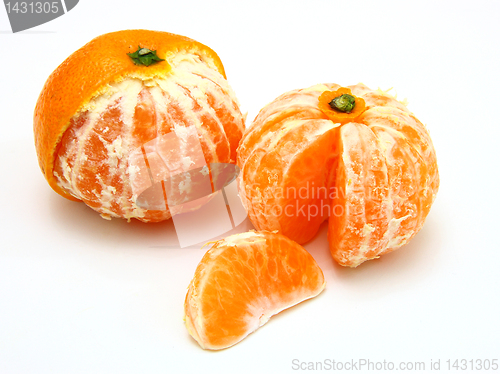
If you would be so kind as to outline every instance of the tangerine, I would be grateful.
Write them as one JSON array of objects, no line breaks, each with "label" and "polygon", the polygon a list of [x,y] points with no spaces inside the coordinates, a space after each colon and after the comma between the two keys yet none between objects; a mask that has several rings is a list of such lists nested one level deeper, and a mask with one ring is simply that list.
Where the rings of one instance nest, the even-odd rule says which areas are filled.
[{"label": "tangerine", "polygon": [[276,230],[302,244],[314,237],[323,221],[329,220],[328,239],[332,256],[341,265],[353,267],[396,249],[408,242],[421,228],[438,191],[439,181],[436,154],[428,130],[403,104],[387,93],[372,90],[362,84],[346,87],[333,84],[321,84],[285,93],[264,107],[244,134],[238,150],[238,165],[241,169],[238,183],[240,196],[252,222],[258,230]]},{"label": "tangerine", "polygon": [[[186,37],[164,32],[145,30],[124,30],[99,36],[69,56],[49,77],[43,88],[36,105],[34,117],[35,144],[40,167],[50,186],[59,194],[71,200],[82,201],[106,218],[117,217],[152,222],[161,221],[172,217],[167,204],[163,210],[146,209],[136,204],[137,195],[131,186],[135,171],[128,158],[134,151],[141,150],[147,156],[143,145],[174,132],[180,140],[184,140],[187,127],[195,127],[206,164],[217,162],[235,164],[237,147],[244,128],[244,121],[235,95],[227,81],[222,63],[216,53],[207,46]],[[175,150],[175,156],[186,164],[193,164],[189,146]],[[155,149],[151,156],[155,160],[167,150]],[[168,159],[163,168],[168,173]]]}]

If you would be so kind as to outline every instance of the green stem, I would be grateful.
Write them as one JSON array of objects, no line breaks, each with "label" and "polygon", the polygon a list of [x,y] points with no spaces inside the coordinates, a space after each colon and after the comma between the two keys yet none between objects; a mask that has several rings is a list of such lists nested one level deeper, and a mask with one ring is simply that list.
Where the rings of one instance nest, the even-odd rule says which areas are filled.
[{"label": "green stem", "polygon": [[355,103],[355,97],[351,95],[347,94],[343,94],[333,99],[329,104],[332,109],[342,112],[347,113],[352,113],[350,112],[354,109]]},{"label": "green stem", "polygon": [[149,66],[158,62],[163,61],[165,60],[160,58],[156,55],[156,51],[157,50],[153,51],[147,48],[142,48],[139,45],[137,51],[131,53],[127,53],[127,55],[131,58],[135,65],[140,65]]}]

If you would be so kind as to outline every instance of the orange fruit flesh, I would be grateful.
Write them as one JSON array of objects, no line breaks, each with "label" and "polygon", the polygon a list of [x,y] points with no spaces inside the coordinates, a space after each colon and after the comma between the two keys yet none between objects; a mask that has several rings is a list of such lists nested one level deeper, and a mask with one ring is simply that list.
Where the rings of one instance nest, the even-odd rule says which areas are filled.
[{"label": "orange fruit flesh", "polygon": [[[242,170],[239,179],[239,188],[240,196],[252,222],[258,230],[276,230],[300,243],[307,242],[315,235],[320,225],[328,216],[330,197],[329,187],[332,183],[331,178],[335,175],[330,172],[336,161],[337,152],[334,138],[336,134],[334,130],[338,125],[331,122],[318,108],[318,93],[313,90],[298,90],[282,95],[271,104],[263,108],[251,126],[245,133],[238,149],[238,164]],[[309,193],[312,186],[317,193]]]},{"label": "orange fruit flesh", "polygon": [[[71,124],[64,134],[56,154],[54,172],[58,186],[72,196],[82,201],[106,217],[136,218],[146,222],[156,222],[172,217],[169,210],[147,210],[136,205],[130,183],[131,173],[128,157],[135,149],[152,140],[173,131],[182,135],[182,129],[188,126],[196,126],[206,163],[217,162],[234,163],[236,159],[236,148],[244,128],[243,119],[232,91],[223,76],[199,61],[180,56],[177,60],[170,61],[172,71],[166,79],[158,78],[146,81],[135,78],[129,78],[110,86],[107,92],[94,98],[71,119]],[[179,155],[190,159],[189,149]]]},{"label": "orange fruit flesh", "polygon": [[376,107],[366,111],[359,120],[368,124],[350,124],[341,128],[342,142],[345,148],[339,168],[338,185],[344,189],[345,200],[341,198],[332,203],[350,212],[340,216],[333,216],[329,223],[330,247],[333,257],[341,264],[355,267],[367,259],[372,259],[398,248],[407,243],[421,228],[433,202],[439,184],[435,155],[426,131],[422,124],[409,113],[391,108]]},{"label": "orange fruit flesh", "polygon": [[[238,164],[242,171],[239,182],[240,195],[251,220],[259,230],[277,230],[300,243],[310,240],[317,232],[322,221],[329,218],[329,242],[332,255],[339,264],[354,267],[367,260],[376,258],[407,243],[421,228],[437,193],[439,181],[435,152],[428,131],[408,110],[406,106],[383,92],[373,91],[361,84],[348,87],[354,96],[363,100],[366,110],[362,113],[352,113],[357,118],[345,123],[336,123],[322,110],[320,98],[339,89],[339,85],[327,84],[294,91],[281,96],[261,110],[251,127],[245,133],[238,149]],[[294,189],[297,194],[288,199],[273,198],[286,187]],[[293,214],[283,213],[287,205],[294,205]],[[316,139],[317,129],[322,126],[325,130],[322,137]],[[327,190],[328,198],[316,198]],[[322,214],[327,203],[329,214]],[[303,125],[295,126],[299,117]],[[308,191],[301,195],[299,188]],[[298,145],[291,146],[291,138]]]},{"label": "orange fruit flesh", "polygon": [[318,295],[326,286],[323,273],[310,254],[298,244],[279,234],[268,232],[251,232],[237,234],[216,242],[204,256],[197,268],[194,277],[189,286],[185,302],[185,321],[189,334],[205,349],[223,349],[236,344],[268,321],[271,316],[302,301]]},{"label": "orange fruit flesh", "polygon": [[[335,161],[335,153],[333,138],[335,133],[331,131],[335,126],[329,121],[298,120],[288,121],[289,126],[277,144],[270,145],[268,153],[254,153],[245,164],[243,175],[253,175],[253,185],[246,185],[243,197],[246,201],[246,205],[251,207],[253,215],[259,218],[253,221],[258,230],[277,230],[299,242],[306,242],[312,238],[323,221],[327,218],[330,202],[327,190],[330,182],[330,168]],[[303,225],[304,218],[308,218],[308,225]],[[313,195],[310,187],[319,192]],[[307,140],[305,134],[312,134]],[[260,165],[267,165],[261,169]]]}]

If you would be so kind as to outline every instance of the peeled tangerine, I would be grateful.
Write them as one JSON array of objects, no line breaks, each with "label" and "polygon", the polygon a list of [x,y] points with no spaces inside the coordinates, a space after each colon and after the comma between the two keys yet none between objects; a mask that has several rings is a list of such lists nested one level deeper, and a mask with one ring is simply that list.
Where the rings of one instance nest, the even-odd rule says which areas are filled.
[{"label": "peeled tangerine", "polygon": [[331,254],[340,265],[353,267],[392,251],[407,243],[421,228],[438,191],[439,179],[435,152],[428,130],[403,104],[384,92],[372,90],[362,84],[346,87],[333,84],[321,84],[309,88],[291,91],[279,97],[263,108],[245,133],[238,149],[239,183],[240,196],[251,220],[258,230],[276,230],[302,244],[314,237],[323,221],[328,220],[328,237]]},{"label": "peeled tangerine", "polygon": [[[138,205],[137,197],[154,184],[159,187],[160,198],[167,194],[163,181],[174,175],[214,163],[235,163],[237,147],[244,128],[244,122],[235,96],[226,79],[223,66],[217,54],[207,46],[185,37],[164,32],[144,30],[125,30],[99,36],[72,54],[51,74],[42,90],[35,109],[34,122],[35,143],[40,166],[51,187],[59,194],[71,200],[82,201],[108,219],[112,217],[133,218],[146,222],[162,221],[171,217],[171,212],[166,202],[162,204]],[[184,183],[181,190],[176,192],[189,194],[189,183]]]},{"label": "peeled tangerine", "polygon": [[270,232],[251,232],[233,235],[218,241],[205,254],[197,268],[194,277],[189,286],[184,306],[186,327],[191,336],[205,349],[223,349],[236,344],[268,321],[271,316],[283,310],[319,294],[325,288],[325,280],[321,270],[313,258],[304,248],[282,235]]}]

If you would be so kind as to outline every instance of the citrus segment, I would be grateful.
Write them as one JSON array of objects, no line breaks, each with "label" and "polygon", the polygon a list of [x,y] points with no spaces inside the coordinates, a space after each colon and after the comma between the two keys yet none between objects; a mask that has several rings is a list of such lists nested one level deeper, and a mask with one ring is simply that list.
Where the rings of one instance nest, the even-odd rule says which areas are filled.
[{"label": "citrus segment", "polygon": [[392,207],[388,206],[389,186],[387,168],[384,157],[378,146],[375,134],[366,126],[356,123],[349,123],[341,127],[340,145],[341,147],[336,179],[335,178],[337,191],[332,201],[333,211],[329,220],[329,233],[330,249],[335,260],[342,265],[356,266],[367,259],[376,257],[384,247],[383,237],[388,227],[388,216]]},{"label": "citrus segment", "polygon": [[[276,142],[265,146],[258,152],[254,152],[249,158],[241,172],[240,196],[244,206],[249,208],[249,213],[256,228],[260,230],[277,230],[299,242],[305,242],[312,238],[321,224],[328,216],[330,201],[327,189],[330,182],[332,165],[335,161],[334,124],[327,120],[311,120],[297,119],[287,121],[287,128],[281,130],[281,137],[274,138]],[[303,225],[304,220],[308,220],[308,225]]]},{"label": "citrus segment", "polygon": [[[392,251],[407,243],[421,228],[434,200],[439,184],[435,154],[429,135],[421,123],[411,115],[396,108],[378,107],[366,111],[360,120],[370,125],[364,128],[365,140],[372,138],[372,148],[377,149],[377,158],[365,155],[364,166],[376,159],[383,169],[383,173],[372,179],[372,187],[367,180],[365,184],[365,205],[372,201],[372,197],[382,196],[383,205],[378,209],[382,217],[372,217],[363,215],[347,214],[343,217],[332,217],[329,223],[330,247],[333,256],[340,264],[354,267],[362,262]],[[350,171],[354,174],[356,161],[348,156],[348,152],[343,152],[343,167],[338,170],[348,176]],[[343,142],[349,145],[350,152],[360,147],[360,140],[342,128]],[[358,198],[363,197],[347,184],[358,177],[350,174],[351,178],[346,181],[338,178],[338,186],[352,190],[344,196]],[[352,219],[356,217],[363,217],[365,222],[362,228],[342,223],[342,219]],[[366,178],[367,166],[365,166],[361,174]],[[349,237],[355,233],[360,233],[361,237]],[[345,207],[339,200],[333,203]]]},{"label": "citrus segment", "polygon": [[204,256],[197,268],[194,277],[189,286],[184,306],[186,327],[191,336],[205,349],[223,349],[236,344],[268,321],[271,316],[302,301],[318,295],[326,286],[323,273],[310,254],[301,246],[280,234],[268,232],[251,232],[237,234],[216,242]]}]

